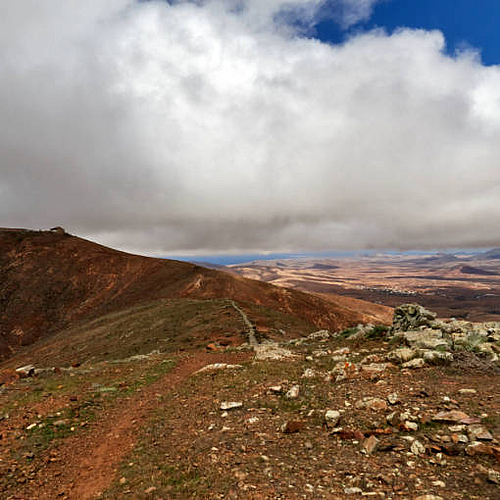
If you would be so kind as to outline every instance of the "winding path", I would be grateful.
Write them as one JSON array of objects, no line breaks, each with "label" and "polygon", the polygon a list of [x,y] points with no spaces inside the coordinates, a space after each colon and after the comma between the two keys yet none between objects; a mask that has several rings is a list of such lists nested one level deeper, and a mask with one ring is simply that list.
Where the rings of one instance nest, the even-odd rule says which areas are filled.
[{"label": "winding path", "polygon": [[254,348],[259,345],[256,339],[255,332],[255,326],[251,323],[246,314],[233,300],[229,300],[230,305],[240,314],[246,327],[248,336],[248,341],[250,345]]}]

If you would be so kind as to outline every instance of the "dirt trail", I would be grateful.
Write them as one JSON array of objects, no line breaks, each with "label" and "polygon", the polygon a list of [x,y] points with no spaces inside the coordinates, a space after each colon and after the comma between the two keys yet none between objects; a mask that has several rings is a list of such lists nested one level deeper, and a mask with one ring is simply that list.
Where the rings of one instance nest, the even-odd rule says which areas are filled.
[{"label": "dirt trail", "polygon": [[38,478],[16,498],[36,498],[40,500],[52,500],[56,498],[87,500],[94,498],[106,489],[114,479],[117,468],[121,461],[135,445],[141,427],[146,424],[155,409],[162,405],[159,396],[165,395],[194,372],[208,364],[220,362],[236,363],[247,358],[249,354],[213,354],[199,353],[180,360],[178,365],[164,377],[130,398],[123,399],[111,410],[103,415],[93,424],[89,432],[76,435],[65,440],[51,455],[55,461],[49,462],[39,471]]},{"label": "dirt trail", "polygon": [[239,308],[233,300],[229,300],[229,302],[234,309],[240,314],[247,329],[248,337],[249,344],[253,347],[258,345],[255,334],[255,328],[248,318],[247,314],[243,310]]}]

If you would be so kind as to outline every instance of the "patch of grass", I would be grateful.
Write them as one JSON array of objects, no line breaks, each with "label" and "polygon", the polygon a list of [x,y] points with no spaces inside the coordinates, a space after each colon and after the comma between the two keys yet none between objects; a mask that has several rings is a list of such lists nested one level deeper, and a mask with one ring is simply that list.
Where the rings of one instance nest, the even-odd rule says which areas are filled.
[{"label": "patch of grass", "polygon": [[387,326],[383,325],[376,325],[366,334],[366,338],[370,340],[382,339],[385,338],[389,329]]},{"label": "patch of grass", "polygon": [[358,328],[356,327],[351,327],[353,328],[348,328],[340,332],[338,336],[343,339],[349,338],[349,337],[358,332]]}]

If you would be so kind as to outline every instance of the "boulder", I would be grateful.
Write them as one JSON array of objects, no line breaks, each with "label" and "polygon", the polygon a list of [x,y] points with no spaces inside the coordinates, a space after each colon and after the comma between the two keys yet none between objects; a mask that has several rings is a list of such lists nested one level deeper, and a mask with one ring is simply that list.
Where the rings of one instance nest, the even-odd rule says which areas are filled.
[{"label": "boulder", "polygon": [[454,359],[453,355],[449,352],[431,351],[427,351],[423,353],[423,358],[426,363],[436,365],[441,365],[450,364]]},{"label": "boulder", "polygon": [[411,360],[417,356],[417,352],[413,349],[406,347],[402,347],[388,353],[387,358],[389,361],[394,362],[399,364],[407,362]]},{"label": "boulder", "polygon": [[422,358],[416,358],[409,361],[407,362],[402,364],[402,368],[415,369],[423,368],[424,367],[426,363],[425,362]]},{"label": "boulder", "polygon": [[436,314],[417,304],[405,304],[395,308],[392,327],[391,329],[392,333],[411,330],[423,326],[431,326],[436,317]]}]

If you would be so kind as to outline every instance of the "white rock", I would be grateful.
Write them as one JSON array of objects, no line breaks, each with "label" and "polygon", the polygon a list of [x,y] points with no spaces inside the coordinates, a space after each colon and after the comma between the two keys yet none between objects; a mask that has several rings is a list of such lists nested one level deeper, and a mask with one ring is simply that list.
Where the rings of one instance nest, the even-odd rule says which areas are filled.
[{"label": "white rock", "polygon": [[402,364],[403,369],[404,368],[415,369],[423,368],[425,365],[425,361],[421,358],[416,358],[409,361],[407,362]]},{"label": "white rock", "polygon": [[243,407],[243,403],[241,402],[222,402],[220,406],[220,410],[224,410],[225,411]]},{"label": "white rock", "polygon": [[336,426],[339,421],[341,416],[339,412],[335,410],[327,410],[324,417],[327,427],[332,428]]},{"label": "white rock", "polygon": [[316,332],[315,332],[308,335],[308,339],[313,340],[328,339],[330,336],[330,334],[328,330],[321,330]]},{"label": "white rock", "polygon": [[344,493],[347,495],[351,495],[362,494],[362,490],[358,487],[349,487],[351,488],[346,488],[344,489]]},{"label": "white rock", "polygon": [[302,378],[313,378],[316,376],[316,372],[312,369],[311,368],[307,368],[302,375]]},{"label": "white rock", "polygon": [[287,399],[294,399],[298,398],[300,390],[300,388],[298,385],[294,385],[287,391],[286,396]]},{"label": "white rock", "polygon": [[419,456],[425,454],[426,450],[425,446],[420,442],[420,441],[416,440],[411,444],[410,451],[415,455]]},{"label": "white rock", "polygon": [[394,393],[392,393],[388,395],[387,399],[390,404],[393,405],[397,404],[399,402],[399,398],[398,394]]},{"label": "white rock", "polygon": [[489,469],[491,470],[488,470],[488,481],[489,481],[495,484],[500,484],[500,472],[497,471],[493,469]]},{"label": "white rock", "polygon": [[407,422],[406,420],[405,425],[409,430],[413,431],[417,431],[418,429],[418,424],[414,422],[408,421]]},{"label": "white rock", "polygon": [[35,372],[35,368],[34,365],[26,365],[21,367],[20,367],[15,370],[21,377],[22,378],[33,376]]},{"label": "white rock", "polygon": [[464,388],[462,389],[460,389],[459,392],[461,394],[475,394],[478,392],[474,389]]},{"label": "white rock", "polygon": [[216,371],[228,369],[233,369],[242,368],[242,365],[234,365],[223,363],[217,363],[209,365],[208,365],[195,372],[195,374],[211,371]]}]

